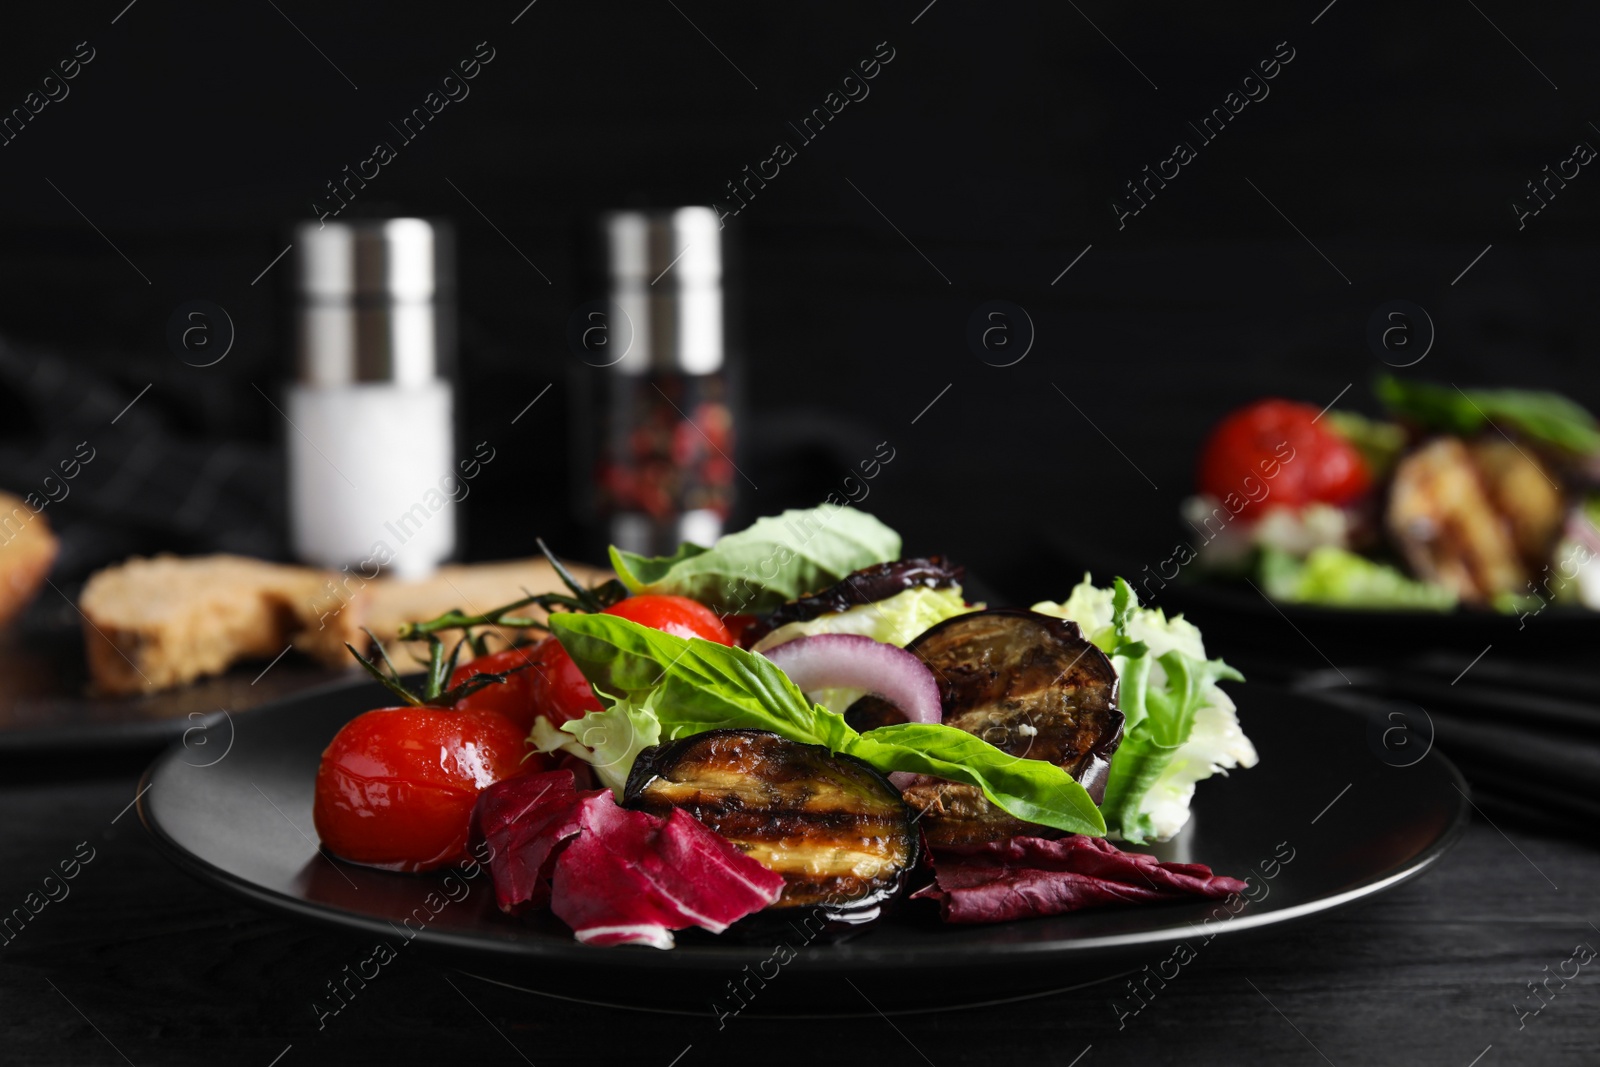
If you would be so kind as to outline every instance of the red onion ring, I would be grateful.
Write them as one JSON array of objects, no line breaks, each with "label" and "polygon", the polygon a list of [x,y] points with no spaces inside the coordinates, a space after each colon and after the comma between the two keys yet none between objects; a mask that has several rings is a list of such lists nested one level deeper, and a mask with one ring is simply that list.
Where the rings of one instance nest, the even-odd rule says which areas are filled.
[{"label": "red onion ring", "polygon": [[768,649],[762,654],[782,669],[801,690],[808,693],[827,688],[862,689],[895,705],[911,722],[936,724],[942,722],[942,706],[938,687],[931,671],[915,654],[862,635],[840,634],[820,634],[796,639]]}]

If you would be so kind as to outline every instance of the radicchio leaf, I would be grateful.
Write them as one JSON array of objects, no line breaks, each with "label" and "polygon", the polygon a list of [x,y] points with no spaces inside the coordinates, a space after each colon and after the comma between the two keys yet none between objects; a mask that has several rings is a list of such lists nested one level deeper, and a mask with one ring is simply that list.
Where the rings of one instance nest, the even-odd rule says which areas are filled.
[{"label": "radicchio leaf", "polygon": [[946,923],[985,923],[1054,915],[1102,905],[1160,902],[1195,898],[1216,899],[1245,890],[1246,882],[1214,874],[1209,867],[1198,864],[1163,863],[1148,855],[1123,851],[1104,839],[1075,835],[1054,840],[1020,837],[937,853],[934,882],[917,891],[913,898],[937,900]]},{"label": "radicchio leaf", "polygon": [[513,914],[545,907],[572,926],[579,941],[597,944],[639,943],[672,948],[673,931],[695,925],[715,932],[779,899],[785,880],[682,811],[674,810],[668,819],[619,807],[610,790],[579,791],[572,771],[566,769],[505,779],[482,791],[474,811],[472,829],[475,852],[492,849],[488,862],[499,908]]}]

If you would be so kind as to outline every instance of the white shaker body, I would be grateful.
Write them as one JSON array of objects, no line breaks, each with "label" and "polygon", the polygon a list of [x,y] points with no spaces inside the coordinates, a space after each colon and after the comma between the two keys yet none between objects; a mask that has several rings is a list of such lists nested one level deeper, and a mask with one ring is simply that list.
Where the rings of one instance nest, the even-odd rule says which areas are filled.
[{"label": "white shaker body", "polygon": [[364,382],[327,386],[289,385],[287,399],[291,538],[299,559],[330,568],[385,565],[400,578],[425,577],[456,550],[456,496],[464,485],[454,469],[453,389],[449,381],[436,379],[414,383]]}]

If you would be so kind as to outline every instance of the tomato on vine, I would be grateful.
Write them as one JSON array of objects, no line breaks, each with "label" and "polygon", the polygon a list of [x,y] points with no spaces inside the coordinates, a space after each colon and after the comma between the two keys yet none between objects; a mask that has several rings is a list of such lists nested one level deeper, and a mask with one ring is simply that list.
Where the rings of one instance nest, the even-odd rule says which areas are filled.
[{"label": "tomato on vine", "polygon": [[323,754],[316,781],[313,817],[318,836],[332,854],[347,861],[394,871],[425,871],[465,861],[471,812],[483,788],[520,773],[547,769],[543,756],[524,762],[525,731],[498,713],[397,705],[369,711],[346,723]]},{"label": "tomato on vine", "polygon": [[483,710],[496,712],[508,718],[526,733],[531,730],[535,714],[534,686],[544,668],[542,662],[544,641],[537,645],[514,647],[477,657],[456,668],[449,678],[450,688],[460,687],[471,678],[487,674],[505,675],[504,683],[487,685],[457,701],[456,708],[463,710]]},{"label": "tomato on vine", "polygon": [[[608,613],[682,637],[698,637],[731,646],[734,637],[714,612],[688,597],[653,595],[630,596],[615,579],[593,590],[585,588],[538,542],[571,593],[532,595],[487,613],[467,615],[458,611],[400,628],[401,640],[426,640],[430,655],[425,685],[419,697],[402,685],[380,642],[376,647],[388,672],[351,649],[363,666],[405,703],[366,712],[344,725],[324,753],[317,777],[313,817],[325,847],[347,861],[398,871],[424,871],[464,860],[471,812],[479,793],[490,784],[528,770],[546,770],[548,757],[528,754],[526,739],[539,716],[556,726],[602,708],[590,684],[554,638],[490,653],[484,645],[485,628],[543,628],[542,618],[520,614],[525,608]],[[462,636],[447,656],[439,631],[461,630]],[[457,665],[462,651],[477,651],[476,657]]]},{"label": "tomato on vine", "polygon": [[[515,671],[503,686],[491,686],[465,698],[458,707],[494,709],[531,729],[534,718],[544,716],[554,727],[602,708],[589,683],[559,643],[549,637],[535,646],[507,650],[473,660],[454,671],[452,682],[458,684],[480,669],[491,672]],[[615,615],[681,637],[698,637],[731,646],[733,638],[716,614],[696,601],[681,596],[641,595],[629,597],[603,608],[600,613]]]},{"label": "tomato on vine", "polygon": [[347,861],[394,871],[426,871],[465,860],[470,816],[479,792],[490,785],[527,770],[545,770],[543,757],[525,763],[527,731],[505,715],[487,708],[460,709],[457,705],[479,691],[502,687],[512,674],[480,670],[454,688],[444,689],[445,678],[452,676],[462,643],[447,658],[438,637],[429,634],[430,660],[422,696],[404,687],[380,642],[375,645],[388,673],[351,647],[352,655],[404,704],[370,710],[345,723],[323,753],[315,784],[313,820],[320,839],[332,854]]}]

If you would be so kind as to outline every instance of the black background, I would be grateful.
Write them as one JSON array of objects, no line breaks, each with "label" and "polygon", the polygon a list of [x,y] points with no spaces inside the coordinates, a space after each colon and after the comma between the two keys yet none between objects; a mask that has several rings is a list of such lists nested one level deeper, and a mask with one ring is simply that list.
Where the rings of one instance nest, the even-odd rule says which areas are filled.
[{"label": "black background", "polygon": [[[1595,19],[1582,5],[1275,5],[816,4],[788,7],[704,3],[429,5],[181,4],[144,0],[9,13],[0,46],[0,105],[12,107],[84,39],[96,57],[0,156],[0,330],[29,351],[52,351],[110,377],[168,432],[202,452],[232,438],[274,453],[286,427],[251,383],[276,398],[289,368],[287,261],[252,285],[329,182],[387,140],[399,150],[350,210],[451,216],[459,226],[465,433],[503,449],[467,505],[468,558],[526,554],[535,531],[580,544],[567,512],[564,389],[512,427],[510,419],[568,368],[566,319],[588,295],[574,271],[581,233],[597,211],[618,205],[707,202],[786,139],[800,152],[727,228],[740,245],[749,411],[740,458],[746,516],[815,502],[881,439],[898,452],[863,504],[906,533],[910,547],[953,552],[1006,586],[1029,578],[1052,543],[1084,561],[1132,568],[1168,554],[1199,437],[1228,407],[1267,393],[1361,406],[1380,363],[1364,340],[1369,314],[1391,299],[1426,307],[1438,340],[1412,374],[1444,382],[1554,387],[1600,407],[1587,341],[1596,331],[1592,262],[1600,203],[1587,167],[1521,230],[1511,202],[1580,140],[1600,145],[1593,118]],[[165,346],[167,319],[188,298],[225,306],[238,329],[233,352],[213,368],[185,367]],[[967,345],[968,318],[994,298],[1025,307],[1037,331],[1029,356],[1010,368],[985,365]],[[390,128],[484,40],[496,57],[413,143],[402,145]],[[789,130],[883,41],[895,57],[810,145]],[[1295,57],[1210,145],[1189,130],[1282,42]],[[1110,201],[1183,138],[1200,156],[1121,229]],[[276,531],[254,547],[281,553]],[[5,434],[40,432],[8,418]],[[180,548],[210,548],[203,530]]]}]

